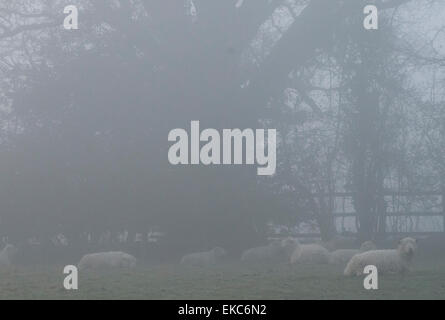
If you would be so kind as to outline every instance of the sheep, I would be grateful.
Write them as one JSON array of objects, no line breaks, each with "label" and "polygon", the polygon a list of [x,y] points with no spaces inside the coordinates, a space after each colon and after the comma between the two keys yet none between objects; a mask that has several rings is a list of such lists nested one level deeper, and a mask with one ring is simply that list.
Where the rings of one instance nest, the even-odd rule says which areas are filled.
[{"label": "sheep", "polygon": [[324,247],[318,244],[300,244],[296,239],[294,249],[290,257],[290,264],[303,263],[318,263],[323,264],[328,263],[329,259],[329,251]]},{"label": "sheep", "polygon": [[267,245],[268,246],[263,246],[251,248],[243,252],[241,257],[241,261],[246,262],[275,262],[286,261],[286,255],[285,248],[281,241],[274,241]]},{"label": "sheep", "polygon": [[417,240],[409,237],[399,240],[399,244],[397,249],[381,250],[373,250],[354,255],[348,263],[344,271],[344,275],[348,276],[359,275],[363,274],[364,268],[369,265],[373,265],[377,267],[379,273],[383,274],[386,273],[404,273],[409,271],[410,265],[417,248]]},{"label": "sheep", "polygon": [[330,253],[329,256],[329,264],[341,264],[345,265],[354,255],[364,252],[372,250],[375,250],[376,248],[375,244],[371,241],[366,241],[361,245],[360,249],[342,249],[336,250]]},{"label": "sheep", "polygon": [[78,265],[79,270],[91,269],[110,268],[131,268],[136,266],[137,261],[135,257],[129,254],[122,252],[102,252],[98,253],[95,253],[84,255],[79,262]]},{"label": "sheep", "polygon": [[184,265],[193,266],[202,266],[200,267],[215,265],[219,261],[226,255],[226,251],[222,248],[216,247],[209,251],[193,253],[185,255],[181,260],[180,264]]},{"label": "sheep", "polygon": [[8,267],[12,265],[11,257],[16,250],[16,249],[13,245],[9,244],[7,244],[0,253],[0,267]]}]

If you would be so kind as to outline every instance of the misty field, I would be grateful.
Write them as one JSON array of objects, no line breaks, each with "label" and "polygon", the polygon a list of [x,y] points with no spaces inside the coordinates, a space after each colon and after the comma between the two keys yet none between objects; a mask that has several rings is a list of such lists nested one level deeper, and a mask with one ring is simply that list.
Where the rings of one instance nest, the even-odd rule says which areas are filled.
[{"label": "misty field", "polygon": [[40,268],[21,268],[0,272],[0,299],[432,299],[445,299],[445,259],[417,262],[410,274],[405,276],[395,275],[379,276],[379,290],[367,291],[363,289],[362,278],[346,278],[341,275],[342,268],[325,265],[291,267],[287,266],[273,267],[253,267],[232,263],[212,269],[184,269],[177,265],[143,266],[131,271],[127,270],[123,271],[91,272],[80,274],[78,291],[66,291],[63,287],[62,267]]}]

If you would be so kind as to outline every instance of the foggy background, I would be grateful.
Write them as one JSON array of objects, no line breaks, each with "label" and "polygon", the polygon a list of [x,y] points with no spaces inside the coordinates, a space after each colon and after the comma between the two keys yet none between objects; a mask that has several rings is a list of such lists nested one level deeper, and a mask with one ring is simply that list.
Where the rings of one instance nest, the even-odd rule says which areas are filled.
[{"label": "foggy background", "polygon": [[[328,240],[341,233],[359,243],[372,239],[381,244],[410,234],[432,242],[430,249],[443,253],[445,165],[445,2],[430,0],[226,0],[222,1],[196,0],[167,1],[149,0],[110,1],[0,0],[0,240],[18,246],[17,261],[22,264],[76,263],[84,253],[124,249],[145,263],[178,261],[185,253],[224,247],[233,259],[246,248],[267,243],[268,239],[290,236]],[[270,177],[257,177],[256,166],[172,166],[168,161],[168,131],[177,128],[189,130],[191,120],[199,120],[202,128],[278,129],[277,173]],[[363,6],[376,3],[379,13],[379,30],[363,29]],[[72,4],[79,8],[79,30],[63,30],[63,7]]]}]

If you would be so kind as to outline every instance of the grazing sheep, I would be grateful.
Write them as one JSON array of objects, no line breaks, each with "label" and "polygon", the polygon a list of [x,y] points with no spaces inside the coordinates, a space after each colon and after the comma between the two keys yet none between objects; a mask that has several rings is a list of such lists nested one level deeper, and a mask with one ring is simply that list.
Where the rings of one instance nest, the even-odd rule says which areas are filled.
[{"label": "grazing sheep", "polygon": [[103,252],[99,253],[96,253],[84,255],[81,259],[78,264],[79,270],[89,269],[112,268],[128,268],[135,267],[136,263],[136,258],[129,254],[122,252]]},{"label": "grazing sheep", "polygon": [[347,264],[354,255],[368,251],[372,250],[376,250],[376,248],[375,244],[371,241],[366,241],[361,245],[360,249],[342,249],[336,250],[330,253],[329,256],[329,263],[332,264],[343,264],[343,265]]},{"label": "grazing sheep", "polygon": [[318,263],[323,264],[328,263],[329,259],[329,251],[324,247],[318,244],[301,244],[296,241],[295,243],[295,247],[291,255],[290,260],[290,264],[303,263]]},{"label": "grazing sheep", "polygon": [[11,258],[16,249],[15,248],[13,245],[9,244],[7,244],[0,253],[0,267],[8,267],[12,265]]},{"label": "grazing sheep", "polygon": [[226,255],[226,251],[223,248],[217,247],[209,251],[193,253],[185,255],[181,260],[180,264],[192,266],[208,266],[216,264],[219,261]]},{"label": "grazing sheep", "polygon": [[373,250],[358,254],[352,257],[344,271],[345,276],[361,275],[365,267],[369,265],[373,265],[377,267],[379,273],[383,274],[386,273],[404,273],[409,270],[410,265],[415,252],[417,249],[417,240],[409,237],[401,240],[400,241],[397,249],[383,250]]},{"label": "grazing sheep", "polygon": [[281,241],[274,241],[269,244],[265,246],[255,247],[244,251],[241,257],[241,261],[248,262],[262,262],[266,263],[275,262],[280,262],[280,261],[284,262],[287,260],[286,257],[285,247],[283,246]]}]

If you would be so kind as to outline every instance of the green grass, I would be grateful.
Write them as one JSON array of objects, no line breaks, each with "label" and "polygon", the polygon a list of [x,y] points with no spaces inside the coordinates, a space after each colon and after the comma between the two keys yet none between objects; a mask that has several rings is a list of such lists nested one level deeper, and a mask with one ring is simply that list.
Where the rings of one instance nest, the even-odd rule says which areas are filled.
[{"label": "green grass", "polygon": [[445,299],[445,259],[414,264],[412,272],[405,276],[397,275],[380,275],[379,280],[379,289],[375,291],[368,291],[363,288],[363,278],[347,278],[342,275],[342,268],[325,265],[291,267],[287,266],[265,267],[250,267],[234,263],[209,269],[184,269],[177,265],[164,265],[148,267],[139,267],[133,270],[80,273],[79,291],[66,291],[63,287],[62,266],[25,268],[0,271],[0,299],[431,299]]}]

